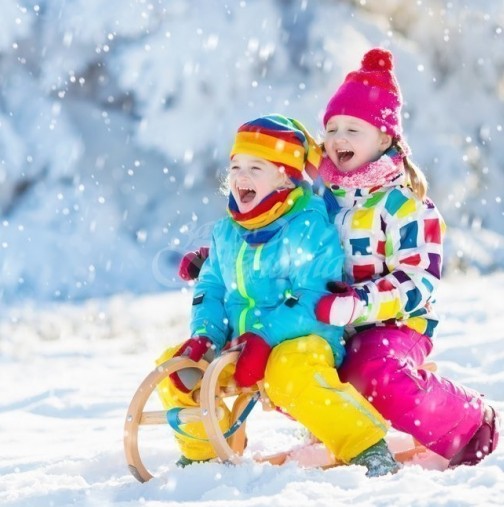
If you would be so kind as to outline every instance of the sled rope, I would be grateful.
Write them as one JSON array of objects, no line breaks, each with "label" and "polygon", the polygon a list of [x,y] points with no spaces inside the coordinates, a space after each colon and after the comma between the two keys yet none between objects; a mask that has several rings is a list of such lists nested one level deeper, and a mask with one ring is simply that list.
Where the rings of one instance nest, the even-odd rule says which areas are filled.
[{"label": "sled rope", "polygon": [[[179,415],[180,411],[184,410],[183,406],[170,409],[166,413],[166,420],[173,430],[181,435],[200,441],[209,441],[205,438],[197,437],[185,431],[181,428],[181,424],[186,424],[181,422]],[[226,440],[237,431],[251,412],[260,397],[260,392],[256,391],[253,395],[239,416],[227,432],[226,431],[223,435]]]}]

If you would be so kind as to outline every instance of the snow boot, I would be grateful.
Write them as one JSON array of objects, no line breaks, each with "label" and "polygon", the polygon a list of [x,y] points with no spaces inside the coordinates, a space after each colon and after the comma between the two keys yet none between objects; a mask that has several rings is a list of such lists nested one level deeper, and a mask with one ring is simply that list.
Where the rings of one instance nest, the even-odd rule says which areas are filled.
[{"label": "snow boot", "polygon": [[461,465],[473,466],[477,464],[496,449],[499,440],[500,418],[497,412],[490,406],[486,406],[484,413],[483,422],[475,434],[470,440],[455,456],[451,458],[449,465],[452,468]]},{"label": "snow boot", "polygon": [[399,470],[400,466],[390,451],[384,439],[382,439],[375,444],[364,451],[350,461],[350,464],[360,465],[367,468],[366,476],[371,477],[377,477],[389,474],[394,474]]}]

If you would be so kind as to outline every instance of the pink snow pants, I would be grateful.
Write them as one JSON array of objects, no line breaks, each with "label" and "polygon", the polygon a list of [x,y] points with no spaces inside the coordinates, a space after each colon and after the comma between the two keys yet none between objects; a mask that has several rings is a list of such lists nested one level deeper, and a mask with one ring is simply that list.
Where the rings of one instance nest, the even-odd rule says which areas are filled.
[{"label": "pink snow pants", "polygon": [[448,459],[454,456],[461,448],[465,446],[481,425],[483,417],[483,402],[479,394],[469,389],[456,384],[433,373],[419,368],[424,362],[433,347],[430,339],[405,326],[400,327],[388,326],[369,329],[358,333],[351,338],[347,345],[347,356],[339,370],[340,378],[354,385],[391,424],[395,429],[409,434],[429,449]]}]

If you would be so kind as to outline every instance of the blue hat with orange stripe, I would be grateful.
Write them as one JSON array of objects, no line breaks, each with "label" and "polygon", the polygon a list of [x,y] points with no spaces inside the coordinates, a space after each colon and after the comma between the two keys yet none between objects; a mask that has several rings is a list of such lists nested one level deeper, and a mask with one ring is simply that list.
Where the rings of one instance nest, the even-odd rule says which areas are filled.
[{"label": "blue hat with orange stripe", "polygon": [[292,179],[297,180],[303,179],[303,170],[311,177],[309,178],[315,179],[322,155],[320,147],[307,130],[299,121],[279,114],[272,114],[257,118],[242,125],[238,130],[230,154],[230,159],[236,154],[245,154],[258,157],[267,160],[284,169],[286,174]]}]

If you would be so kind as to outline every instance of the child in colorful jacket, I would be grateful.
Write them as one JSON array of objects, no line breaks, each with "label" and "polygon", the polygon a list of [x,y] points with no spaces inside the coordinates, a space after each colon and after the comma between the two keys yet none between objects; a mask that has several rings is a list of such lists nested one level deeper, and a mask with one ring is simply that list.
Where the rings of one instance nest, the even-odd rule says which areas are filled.
[{"label": "child in colorful jacket", "polygon": [[421,367],[433,346],[432,339],[439,320],[433,310],[433,297],[441,276],[444,223],[436,207],[426,196],[426,182],[423,174],[408,158],[409,152],[401,127],[401,92],[394,76],[391,52],[374,48],[364,56],[360,70],[350,73],[328,103],[323,120],[325,129],[324,154],[319,173],[326,186],[325,199],[331,209],[345,254],[344,274],[347,282],[333,285],[333,294],[323,296],[316,308],[317,317],[324,322],[347,327],[347,356],[340,372],[341,379],[353,384],[394,427],[411,435],[428,448],[449,460],[450,466],[476,464],[496,448],[499,431],[499,418],[494,409],[483,401],[479,394]]},{"label": "child in colorful jacket", "polygon": [[[326,291],[326,285],[335,273],[341,273],[343,258],[337,233],[330,223],[323,200],[313,194],[310,186],[302,181],[305,165],[320,162],[320,149],[300,123],[279,115],[269,115],[246,123],[239,128],[230,156],[228,217],[217,222],[214,228],[208,258],[203,265],[194,289],[190,339],[183,344],[168,350],[158,361],[175,356],[187,356],[196,361],[204,357],[210,360],[232,340],[244,344],[236,364],[234,379],[239,386],[252,386],[264,377],[264,387],[271,401],[302,424],[328,448],[339,461],[367,466],[367,475],[374,476],[396,471],[398,466],[383,440],[387,427],[385,421],[365,398],[358,394],[353,386],[340,382],[336,368],[340,366],[345,352],[341,328],[322,323],[315,318],[315,304]],[[190,394],[199,379],[183,369],[173,374],[160,390],[165,407],[196,405]],[[196,460],[206,460],[216,456],[208,442],[177,434],[183,457],[178,463],[184,465]],[[189,423],[183,431],[198,437],[205,435],[201,423]],[[221,421],[222,430],[229,428],[229,413]]]}]

